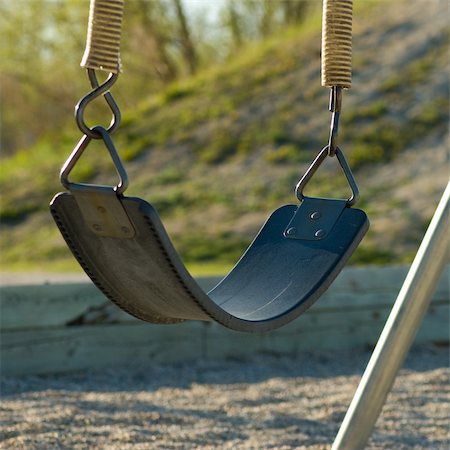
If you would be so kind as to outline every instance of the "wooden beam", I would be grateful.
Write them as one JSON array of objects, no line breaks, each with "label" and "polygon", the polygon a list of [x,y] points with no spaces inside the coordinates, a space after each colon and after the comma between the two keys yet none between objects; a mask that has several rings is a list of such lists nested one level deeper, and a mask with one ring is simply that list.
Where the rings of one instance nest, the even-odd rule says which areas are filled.
[{"label": "wooden beam", "polygon": [[[1,321],[0,365],[3,375],[49,373],[121,365],[139,365],[185,361],[200,358],[247,358],[256,353],[296,354],[305,351],[339,348],[372,347],[376,342],[408,268],[378,268],[358,269],[352,268],[344,271],[329,291],[310,310],[295,321],[278,330],[263,334],[247,334],[235,332],[211,323],[187,322],[177,325],[152,325],[139,321],[124,313],[107,300],[93,285],[85,283],[62,285],[24,286],[1,287]],[[449,296],[448,270],[437,287],[433,301],[416,340],[421,343],[449,342]],[[200,280],[205,288],[210,287],[214,280]]]}]

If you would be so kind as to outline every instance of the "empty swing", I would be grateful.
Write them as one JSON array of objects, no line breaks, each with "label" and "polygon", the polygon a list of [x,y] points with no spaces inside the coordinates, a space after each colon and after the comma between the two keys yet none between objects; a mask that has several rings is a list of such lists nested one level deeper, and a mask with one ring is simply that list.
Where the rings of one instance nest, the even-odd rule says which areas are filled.
[{"label": "empty swing", "polygon": [[[169,324],[189,320],[215,321],[233,330],[252,332],[268,331],[284,325],[299,316],[319,298],[337,276],[362,239],[369,226],[367,215],[361,210],[353,208],[358,199],[358,188],[343,153],[336,143],[343,88],[351,86],[351,52],[352,0],[324,0],[322,48],[322,85],[331,88],[330,105],[332,116],[329,142],[319,153],[296,186],[296,196],[300,203],[281,206],[272,213],[238,263],[222,281],[208,293],[204,292],[188,272],[176,251],[154,207],[142,199],[123,196],[128,184],[127,174],[111,138],[120,121],[120,111],[110,91],[120,72],[119,47],[124,0],[91,0],[87,48],[81,65],[87,69],[92,89],[76,106],[76,120],[83,136],[61,170],[61,182],[69,192],[57,194],[50,205],[52,215],[68,246],[81,266],[99,289],[123,310],[147,322]],[[115,186],[96,185],[70,181],[70,174],[92,139],[102,140],[113,161],[119,180]],[[348,199],[329,199],[304,196],[304,188],[326,157],[335,155],[353,193]],[[100,96],[104,96],[113,113],[113,119],[108,129],[101,126],[88,127],[84,120],[84,111],[87,105]],[[109,72],[109,77],[102,85],[98,81],[95,69]]]}]

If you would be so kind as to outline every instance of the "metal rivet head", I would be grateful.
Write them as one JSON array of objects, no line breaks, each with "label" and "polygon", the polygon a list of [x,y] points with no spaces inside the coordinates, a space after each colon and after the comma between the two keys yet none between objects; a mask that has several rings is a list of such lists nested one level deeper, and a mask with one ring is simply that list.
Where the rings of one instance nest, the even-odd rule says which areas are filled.
[{"label": "metal rivet head", "polygon": [[315,237],[320,238],[324,237],[326,234],[326,232],[322,229],[320,229],[315,232]]},{"label": "metal rivet head", "polygon": [[289,228],[286,232],[287,235],[291,236],[296,234],[297,233],[297,229],[294,227],[290,227],[292,228]]},{"label": "metal rivet head", "polygon": [[310,216],[311,219],[315,220],[320,219],[322,215],[319,211],[314,211],[316,212],[313,212]]}]

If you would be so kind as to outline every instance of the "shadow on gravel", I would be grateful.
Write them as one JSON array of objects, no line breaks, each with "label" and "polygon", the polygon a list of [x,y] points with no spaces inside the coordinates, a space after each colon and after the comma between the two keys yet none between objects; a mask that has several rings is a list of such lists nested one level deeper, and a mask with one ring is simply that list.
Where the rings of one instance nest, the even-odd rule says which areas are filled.
[{"label": "shadow on gravel", "polygon": [[[225,385],[258,383],[274,378],[298,378],[300,383],[306,378],[326,379],[341,376],[362,375],[372,352],[360,351],[327,351],[302,353],[292,357],[260,354],[250,359],[218,361],[199,360],[193,363],[165,365],[141,365],[112,368],[95,371],[90,370],[59,374],[17,377],[3,377],[0,386],[2,397],[34,391],[57,390],[68,392],[79,392],[87,390],[91,392],[154,391],[163,388],[174,388],[187,389],[193,384]],[[441,367],[449,367],[449,346],[421,346],[414,348],[409,354],[403,368],[410,371],[421,372]]]}]

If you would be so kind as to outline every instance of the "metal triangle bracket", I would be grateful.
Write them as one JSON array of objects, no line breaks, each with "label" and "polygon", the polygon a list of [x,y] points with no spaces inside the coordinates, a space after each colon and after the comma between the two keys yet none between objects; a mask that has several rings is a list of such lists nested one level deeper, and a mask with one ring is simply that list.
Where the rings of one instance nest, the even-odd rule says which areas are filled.
[{"label": "metal triangle bracket", "polygon": [[[321,150],[297,184],[295,192],[297,197],[301,202],[306,198],[303,193],[305,187],[329,153],[329,146],[327,145]],[[355,179],[347,162],[343,153],[337,146],[335,154],[347,180],[353,194],[347,199],[346,204],[349,207],[355,205],[359,198],[359,190]]]},{"label": "metal triangle bracket", "polygon": [[110,155],[120,181],[114,186],[101,186],[84,183],[77,183],[69,181],[69,175],[93,138],[88,135],[84,135],[79,142],[63,166],[60,173],[60,180],[63,186],[70,190],[79,190],[103,187],[113,189],[117,195],[122,194],[128,186],[128,176],[121,160],[118,154],[114,144],[107,130],[101,126],[97,126],[91,130],[102,139]]},{"label": "metal triangle bracket", "polygon": [[102,139],[113,161],[119,180],[115,186],[99,185],[69,181],[69,176],[85,150],[93,138],[91,135],[84,135],[61,169],[60,178],[61,182],[74,196],[84,220],[91,231],[99,236],[113,238],[125,238],[132,239],[135,235],[135,229],[120,200],[122,194],[128,186],[128,176],[108,131],[101,126],[91,129],[97,139]]}]

